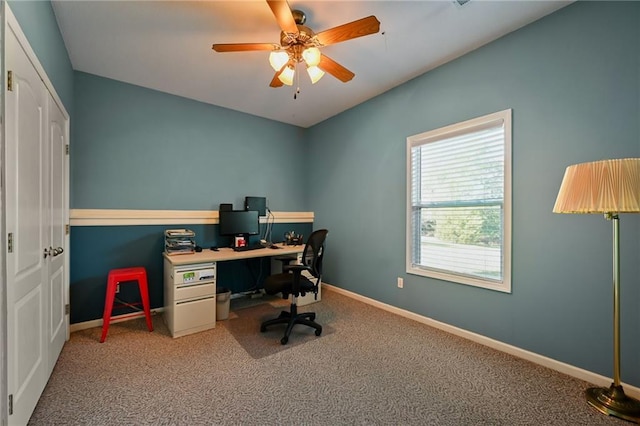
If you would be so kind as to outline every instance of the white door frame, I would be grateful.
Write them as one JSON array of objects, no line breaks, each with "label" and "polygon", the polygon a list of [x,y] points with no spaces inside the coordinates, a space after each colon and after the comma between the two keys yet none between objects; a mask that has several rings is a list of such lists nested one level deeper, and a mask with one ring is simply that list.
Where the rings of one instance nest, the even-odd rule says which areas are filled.
[{"label": "white door frame", "polygon": [[[4,133],[5,133],[4,118],[5,103],[4,99],[4,95],[0,95],[0,204],[0,424],[4,425],[8,423],[8,414],[6,401],[8,401],[7,384],[7,337],[6,318],[7,314],[6,297],[7,288],[6,283],[5,251],[6,249],[4,241],[6,233],[5,220],[5,193],[4,186],[5,164],[4,154],[5,150]],[[0,74],[1,72],[0,84],[5,85],[5,67],[4,63],[5,41],[5,1],[2,0],[0,6]]]}]

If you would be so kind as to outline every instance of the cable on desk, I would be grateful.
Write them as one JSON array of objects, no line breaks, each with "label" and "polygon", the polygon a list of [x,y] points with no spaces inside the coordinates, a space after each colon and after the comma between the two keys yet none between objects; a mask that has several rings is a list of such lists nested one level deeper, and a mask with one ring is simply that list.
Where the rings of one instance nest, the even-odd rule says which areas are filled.
[{"label": "cable on desk", "polygon": [[272,227],[274,222],[275,222],[275,218],[270,209],[267,207],[266,209],[267,213],[267,217],[266,222],[265,231],[263,239],[268,243],[272,243],[271,236]]}]

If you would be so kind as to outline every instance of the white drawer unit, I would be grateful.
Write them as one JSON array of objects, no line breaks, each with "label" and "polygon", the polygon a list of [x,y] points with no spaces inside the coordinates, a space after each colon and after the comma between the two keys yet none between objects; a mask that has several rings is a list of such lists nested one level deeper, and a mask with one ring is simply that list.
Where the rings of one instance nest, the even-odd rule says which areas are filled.
[{"label": "white drawer unit", "polygon": [[216,323],[216,262],[175,266],[168,260],[164,259],[164,319],[171,334],[174,338],[214,328]]}]

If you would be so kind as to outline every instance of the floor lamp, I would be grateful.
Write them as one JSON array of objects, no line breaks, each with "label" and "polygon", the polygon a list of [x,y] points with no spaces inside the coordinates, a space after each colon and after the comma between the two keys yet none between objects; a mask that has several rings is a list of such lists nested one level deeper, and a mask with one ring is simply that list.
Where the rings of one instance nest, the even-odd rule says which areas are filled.
[{"label": "floor lamp", "polygon": [[602,413],[635,422],[640,422],[640,401],[625,395],[620,379],[620,302],[619,213],[640,213],[640,157],[623,159],[607,160],[578,164],[567,167],[553,210],[554,213],[600,213],[613,223],[613,304],[614,358],[613,382],[609,388],[587,388],[586,395],[587,402]]}]

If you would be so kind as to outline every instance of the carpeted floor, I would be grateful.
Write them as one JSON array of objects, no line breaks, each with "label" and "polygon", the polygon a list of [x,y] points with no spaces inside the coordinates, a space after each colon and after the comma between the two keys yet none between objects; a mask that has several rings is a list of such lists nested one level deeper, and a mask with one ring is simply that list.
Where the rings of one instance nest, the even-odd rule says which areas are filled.
[{"label": "carpeted floor", "polygon": [[[233,323],[251,312],[233,311],[228,320],[218,322],[215,329],[176,339],[171,338],[160,317],[154,317],[154,333],[147,332],[143,319],[112,325],[105,343],[99,344],[100,328],[74,332],[63,350],[57,365],[30,421],[31,425],[450,425],[622,425],[629,423],[597,413],[586,404],[583,395],[587,383],[367,305],[331,291],[323,291],[322,302],[299,308],[316,312],[318,322],[332,331],[319,337],[301,335],[305,341],[262,356],[256,356],[234,336]],[[256,336],[267,341],[271,332],[262,334],[256,329]],[[272,337],[277,345],[281,335],[274,332]]]},{"label": "carpeted floor", "polygon": [[[268,303],[263,303],[236,311],[236,316],[231,316],[224,325],[238,342],[252,358],[262,358],[318,338],[313,328],[302,326],[294,327],[288,344],[283,346],[280,342],[285,327],[276,325],[270,327],[263,333],[258,332],[261,322],[278,317],[282,308]],[[335,332],[331,326],[323,325],[321,338]]]}]

